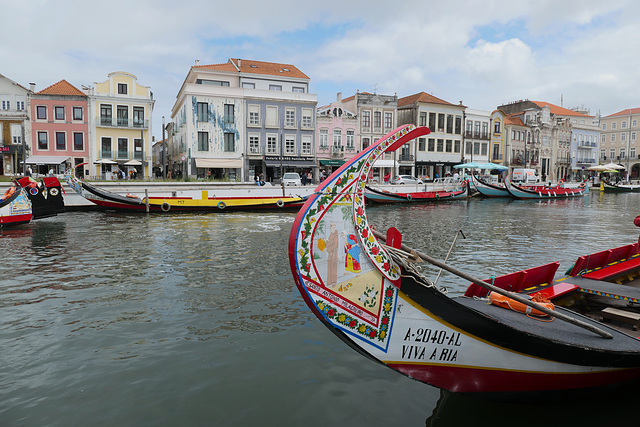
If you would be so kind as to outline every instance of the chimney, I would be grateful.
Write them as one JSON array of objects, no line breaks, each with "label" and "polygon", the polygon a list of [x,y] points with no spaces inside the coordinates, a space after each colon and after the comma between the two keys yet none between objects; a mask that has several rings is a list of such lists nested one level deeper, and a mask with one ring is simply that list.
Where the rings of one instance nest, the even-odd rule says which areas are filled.
[{"label": "chimney", "polygon": [[342,94],[343,93],[339,92],[337,94],[337,102],[341,102],[342,100]]},{"label": "chimney", "polygon": [[241,59],[239,59],[237,60],[238,66],[238,68],[241,68]]},{"label": "chimney", "polygon": [[35,90],[36,83],[30,83],[30,91],[32,92],[36,91]]},{"label": "chimney", "polygon": [[200,65],[200,61],[201,60],[197,59],[195,61],[195,66],[199,66]]}]

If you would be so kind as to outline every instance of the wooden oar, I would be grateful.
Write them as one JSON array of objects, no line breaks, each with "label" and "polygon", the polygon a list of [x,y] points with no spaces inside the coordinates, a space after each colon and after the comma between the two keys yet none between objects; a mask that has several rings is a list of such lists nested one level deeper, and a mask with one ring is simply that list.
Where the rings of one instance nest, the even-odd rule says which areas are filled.
[{"label": "wooden oar", "polygon": [[[547,308],[531,300],[525,298],[515,293],[507,291],[491,284],[487,283],[464,272],[448,265],[418,251],[416,251],[401,243],[401,249],[409,253],[414,254],[425,261],[450,272],[477,285],[496,293],[500,294],[517,301],[551,316],[591,331],[605,338],[612,339],[613,337],[611,334],[595,326],[580,320],[556,311]],[[374,235],[382,241],[386,241],[386,236],[376,230],[373,230]]]}]

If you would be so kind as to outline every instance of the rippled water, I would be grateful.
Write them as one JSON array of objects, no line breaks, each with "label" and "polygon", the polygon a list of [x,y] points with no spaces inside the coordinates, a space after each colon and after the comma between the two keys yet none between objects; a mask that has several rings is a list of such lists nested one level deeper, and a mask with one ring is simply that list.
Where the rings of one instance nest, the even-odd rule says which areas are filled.
[{"label": "rippled water", "polygon": [[[508,415],[537,410],[535,406],[488,403],[457,396],[440,396],[440,391],[404,377],[357,354],[329,332],[309,311],[295,288],[288,265],[287,239],[295,213],[249,213],[150,215],[91,212],[71,212],[0,233],[0,248],[4,259],[0,279],[0,425],[51,426],[88,425],[230,425],[324,426],[331,424],[370,425],[438,425],[501,424],[494,411]],[[440,259],[444,258],[457,231],[462,230],[466,239],[459,238],[448,262],[481,278],[559,259],[562,272],[580,255],[636,240],[639,231],[631,223],[640,210],[640,195],[593,194],[581,199],[536,202],[474,199],[437,204],[371,207],[368,215],[379,230],[396,225],[405,235],[405,243]],[[568,418],[564,407],[544,407],[562,426],[577,420],[586,425],[598,425],[614,411],[606,409],[592,411],[588,416],[574,413]],[[439,281],[454,294],[462,292],[467,285],[446,272]],[[636,394],[610,402],[632,408]],[[424,273],[433,279],[438,271],[424,266]],[[633,416],[617,409],[618,416]],[[555,425],[545,414],[545,424]]]}]

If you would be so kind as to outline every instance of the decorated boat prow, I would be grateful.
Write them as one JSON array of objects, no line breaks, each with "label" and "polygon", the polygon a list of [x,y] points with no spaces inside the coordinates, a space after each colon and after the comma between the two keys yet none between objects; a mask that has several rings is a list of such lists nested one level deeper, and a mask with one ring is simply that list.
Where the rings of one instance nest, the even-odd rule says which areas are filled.
[{"label": "decorated boat prow", "polygon": [[2,229],[23,224],[29,223],[33,217],[31,203],[25,192],[21,186],[15,184],[8,188],[0,198],[0,229]]},{"label": "decorated boat prow", "polygon": [[[556,398],[556,394],[573,395],[575,391],[593,390],[640,378],[640,341],[630,334],[598,321],[599,312],[589,316],[562,302],[568,295],[571,302],[580,301],[581,289],[595,288],[600,276],[590,278],[572,277],[568,284],[553,281],[559,261],[487,280],[481,280],[403,245],[400,231],[390,228],[385,234],[370,228],[365,209],[366,179],[374,163],[385,151],[394,150],[409,140],[428,134],[428,129],[407,124],[397,129],[346,163],[319,186],[298,213],[291,230],[288,249],[291,271],[302,297],[316,316],[343,341],[362,354],[414,379],[448,391],[499,399]],[[467,295],[450,297],[417,271],[413,264],[421,259],[473,283]],[[626,248],[608,251],[609,259],[624,263],[614,276],[639,275],[640,257],[636,243]],[[574,276],[583,274],[591,267],[602,268],[593,255],[576,264]],[[639,293],[629,285],[620,295]],[[528,289],[536,289],[540,295],[527,294]]]},{"label": "decorated boat prow", "polygon": [[63,195],[64,191],[57,177],[45,177],[39,182],[29,177],[23,177],[17,181],[31,201],[34,220],[54,216],[65,211],[64,199]]}]

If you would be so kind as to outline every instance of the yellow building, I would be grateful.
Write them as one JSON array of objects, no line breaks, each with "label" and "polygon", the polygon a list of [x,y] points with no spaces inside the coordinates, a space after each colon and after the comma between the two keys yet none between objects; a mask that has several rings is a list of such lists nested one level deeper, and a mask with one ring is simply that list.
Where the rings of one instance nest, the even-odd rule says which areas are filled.
[{"label": "yellow building", "polygon": [[93,119],[90,131],[90,156],[92,160],[89,171],[91,176],[104,179],[117,179],[120,170],[128,177],[146,178],[150,176],[152,149],[151,133],[153,108],[155,103],[150,87],[139,84],[135,75],[125,72],[113,72],[108,75],[108,80],[95,84],[90,90],[90,108]]}]

